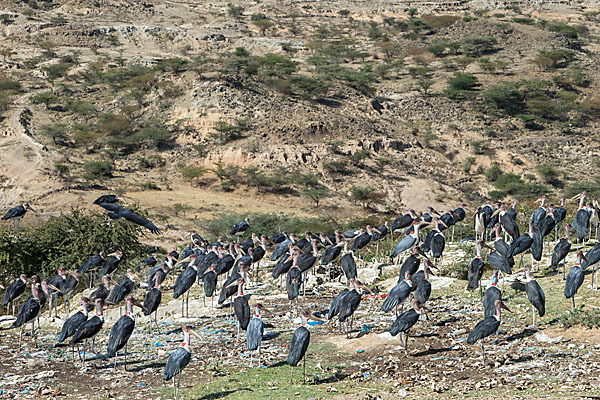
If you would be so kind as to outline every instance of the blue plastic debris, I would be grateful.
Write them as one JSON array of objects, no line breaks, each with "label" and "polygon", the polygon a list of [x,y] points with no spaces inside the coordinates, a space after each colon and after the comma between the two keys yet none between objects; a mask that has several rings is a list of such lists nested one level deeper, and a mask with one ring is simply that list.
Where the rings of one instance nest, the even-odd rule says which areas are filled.
[{"label": "blue plastic debris", "polygon": [[320,321],[309,321],[308,324],[312,326],[316,326],[324,323]]},{"label": "blue plastic debris", "polygon": [[358,353],[362,353],[365,352],[365,349],[363,349],[355,351]]},{"label": "blue plastic debris", "polygon": [[166,345],[157,341],[154,341],[153,344],[156,347],[163,347]]},{"label": "blue plastic debris", "polygon": [[141,382],[135,385],[138,387],[144,387],[146,386],[145,382]]},{"label": "blue plastic debris", "polygon": [[362,332],[369,332],[372,328],[372,326],[365,324],[364,323],[361,329]]}]

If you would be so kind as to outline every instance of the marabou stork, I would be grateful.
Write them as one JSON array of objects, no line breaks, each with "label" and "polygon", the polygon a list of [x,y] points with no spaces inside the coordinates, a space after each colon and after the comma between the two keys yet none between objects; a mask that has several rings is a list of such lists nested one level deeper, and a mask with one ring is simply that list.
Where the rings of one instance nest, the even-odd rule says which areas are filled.
[{"label": "marabou stork", "polygon": [[[460,203],[458,207],[459,208],[454,209],[453,212],[453,224],[452,239],[454,235],[454,227],[458,222],[462,222],[465,219],[466,215],[466,206],[462,203]],[[459,233],[459,237],[462,238],[462,225],[461,223]]]},{"label": "marabou stork", "polygon": [[204,301],[204,305],[207,305],[205,300],[207,296],[211,298],[211,306],[215,305],[214,304],[214,294],[216,289],[218,276],[215,270],[215,264],[211,264],[208,271],[204,275],[203,280],[204,294],[205,292]]},{"label": "marabou stork", "polygon": [[247,348],[251,355],[249,368],[253,367],[252,366],[253,356],[254,351],[258,350],[258,364],[260,368],[261,350],[261,345],[264,332],[264,325],[260,315],[260,311],[264,307],[259,303],[255,303],[253,306],[255,314],[249,322],[246,331],[246,338]]},{"label": "marabou stork", "polygon": [[353,252],[347,250],[347,241],[344,247],[344,253],[341,259],[341,267],[348,282],[351,280],[356,278],[357,274],[357,270],[356,263],[353,256]]},{"label": "marabou stork", "polygon": [[78,270],[79,273],[84,274],[88,273],[89,281],[89,288],[92,288],[93,284],[93,276],[95,271],[103,265],[104,261],[104,253],[100,251],[100,253],[92,256],[86,259],[82,264]]},{"label": "marabou stork", "polygon": [[22,296],[25,291],[28,281],[26,274],[21,274],[20,277],[10,284],[6,290],[3,297],[2,306],[5,307],[10,303],[12,306],[12,315],[16,314],[15,313],[15,302]]},{"label": "marabou stork", "polygon": [[74,335],[78,327],[87,320],[89,312],[93,310],[94,306],[94,303],[90,303],[90,299],[84,296],[81,298],[82,310],[78,311],[71,316],[64,322],[59,335],[58,339],[58,343],[62,343],[68,338]]},{"label": "marabou stork", "polygon": [[[81,299],[82,305],[82,309],[74,314],[65,321],[61,329],[58,339],[59,344],[63,342],[68,338],[74,335],[76,331],[83,323],[87,321],[89,312],[93,310],[95,304],[86,297],[84,295]],[[71,346],[73,350],[73,358],[74,356],[74,346]]]},{"label": "marabou stork", "polygon": [[267,241],[267,237],[264,235],[262,235],[260,241],[260,245],[255,247],[248,250],[249,254],[252,258],[252,264],[256,264],[255,271],[255,280],[258,281],[259,273],[260,261],[262,260],[266,253]]},{"label": "marabou stork", "polygon": [[489,201],[486,201],[481,207],[484,214],[484,223],[486,228],[491,228],[494,224],[490,225],[490,221],[494,212],[494,210],[491,205]]},{"label": "marabou stork", "polygon": [[577,251],[577,262],[571,269],[567,275],[565,283],[565,288],[564,292],[566,299],[571,298],[572,302],[572,308],[575,309],[575,302],[574,297],[578,290],[581,286],[584,280],[584,271],[581,265],[582,260],[587,262],[586,258],[581,251]]},{"label": "marabou stork", "polygon": [[445,246],[445,239],[444,235],[440,232],[440,225],[445,226],[445,224],[441,221],[434,217],[434,227],[432,230],[433,234],[431,240],[431,246],[430,244],[433,259],[438,262],[441,260],[442,256]]},{"label": "marabou stork", "polygon": [[391,259],[393,263],[394,258],[415,245],[417,245],[420,239],[418,234],[419,228],[419,222],[415,220],[412,224],[413,228],[412,232],[407,236],[400,240],[395,246],[393,250],[390,255]]},{"label": "marabou stork", "polygon": [[278,244],[286,240],[288,237],[286,232],[280,232],[271,236],[269,239],[273,244]]},{"label": "marabou stork", "polygon": [[233,273],[224,283],[221,290],[217,303],[220,307],[225,301],[225,300],[232,296],[238,292],[237,284],[233,285],[233,283],[237,283],[240,278],[245,278],[246,274],[246,268],[245,264],[241,263],[238,272]]},{"label": "marabou stork", "polygon": [[233,302],[233,306],[234,314],[236,318],[237,322],[237,333],[239,338],[240,328],[246,330],[250,321],[250,308],[248,298],[244,295],[243,288],[244,282],[245,284],[244,278],[239,278],[237,282],[231,283],[237,287],[237,295]]},{"label": "marabou stork", "polygon": [[426,212],[422,214],[423,221],[427,223],[431,223],[434,217],[439,217],[440,215],[440,213],[438,212],[430,206],[428,206]]},{"label": "marabou stork", "polygon": [[407,271],[405,274],[405,278],[397,284],[392,288],[384,301],[381,306],[381,311],[386,312],[386,313],[395,308],[395,316],[398,317],[398,312],[397,308],[399,304],[402,306],[401,313],[405,304],[404,303],[414,289],[413,283],[411,279],[411,273]]},{"label": "marabou stork", "polygon": [[117,195],[111,194],[107,195],[103,195],[97,198],[97,199],[92,203],[96,205],[105,204],[113,204],[117,203],[122,200],[125,204],[126,202],[122,198]]},{"label": "marabou stork", "polygon": [[533,237],[534,225],[533,219],[530,219],[529,226],[529,231],[512,241],[510,245],[507,253],[507,257],[513,257],[516,255],[521,254],[525,252],[530,249],[533,243],[534,239]]},{"label": "marabou stork", "polygon": [[187,314],[189,318],[189,296],[190,290],[193,285],[196,281],[198,272],[197,268],[195,264],[195,255],[191,255],[191,260],[187,267],[179,274],[173,287],[173,298],[176,299],[182,296],[182,317],[185,316],[184,311],[184,304],[188,303],[187,304]]},{"label": "marabou stork", "polygon": [[293,376],[293,369],[298,365],[301,360],[304,360],[303,364],[304,366],[304,382],[306,382],[306,354],[310,341],[310,334],[308,322],[308,319],[312,319],[323,322],[323,320],[312,315],[298,306],[298,311],[300,312],[301,324],[294,332],[290,341],[289,350],[287,361],[287,364],[291,366],[291,373],[290,382],[292,382]]},{"label": "marabou stork", "polygon": [[392,222],[391,229],[392,234],[397,231],[408,227],[412,225],[414,221],[420,219],[416,213],[413,209],[409,209],[407,214],[405,214],[397,218]]},{"label": "marabou stork", "polygon": [[161,302],[162,298],[162,292],[160,287],[163,276],[162,271],[158,271],[155,276],[155,280],[154,287],[147,292],[144,299],[142,308],[144,315],[149,316],[152,321],[151,314],[154,313],[154,320],[157,330],[160,335],[160,329],[157,320],[157,310]]},{"label": "marabou stork", "polygon": [[496,300],[502,300],[502,294],[501,289],[497,287],[498,277],[498,272],[494,271],[492,276],[490,280],[490,286],[486,290],[483,299],[484,317],[486,318],[490,317],[494,315],[495,309]]},{"label": "marabou stork", "polygon": [[537,309],[540,317],[543,317],[545,314],[545,295],[542,289],[538,283],[535,279],[531,274],[531,266],[529,263],[525,268],[526,279],[526,283],[525,288],[528,299],[532,306],[532,312],[533,320],[532,325],[535,329],[535,310]]},{"label": "marabou stork", "polygon": [[352,329],[353,319],[354,313],[360,304],[363,295],[359,292],[359,288],[363,288],[372,294],[370,290],[355,279],[351,279],[350,282],[350,291],[343,297],[339,301],[339,308],[338,321],[341,327],[342,323],[346,322],[346,329],[347,337],[350,337]]},{"label": "marabou stork", "polygon": [[586,237],[588,233],[589,227],[590,214],[586,208],[585,205],[586,192],[582,192],[571,199],[581,198],[580,199],[579,207],[574,217],[572,225],[577,231],[577,242],[584,242]]},{"label": "marabou stork", "polygon": [[181,373],[183,370],[189,363],[191,359],[190,334],[192,334],[200,340],[200,336],[191,328],[183,325],[182,329],[184,337],[183,342],[169,357],[165,366],[163,374],[163,380],[168,381],[178,375],[177,382],[173,381],[174,399],[178,400]]},{"label": "marabou stork", "polygon": [[[556,208],[555,208],[553,213],[555,218],[555,222],[556,222],[555,228],[558,228],[563,221],[565,220],[567,212],[565,205],[565,199],[563,196],[561,199],[560,206]],[[557,237],[559,232],[555,232]]]},{"label": "marabou stork", "polygon": [[54,304],[55,315],[58,315],[57,306],[58,300],[58,296],[62,294],[64,289],[64,285],[66,281],[66,275],[64,267],[59,267],[57,271],[57,275],[48,280],[47,283],[51,289],[49,307],[50,313],[51,315]]},{"label": "marabou stork", "polygon": [[247,230],[249,227],[249,218],[245,218],[244,220],[239,222],[234,225],[230,233],[230,235],[235,235],[239,237],[243,235]]},{"label": "marabou stork", "polygon": [[23,204],[12,208],[7,211],[5,215],[0,220],[13,220],[13,230],[16,230],[16,232],[19,232],[21,218],[25,215],[28,210],[36,212],[28,203],[23,203]]},{"label": "marabou stork", "polygon": [[[551,262],[551,266],[555,271],[561,262],[565,259],[569,252],[571,248],[571,243],[569,239],[570,224],[565,223],[564,226],[565,232],[565,236],[560,239],[555,246],[552,253]],[[565,272],[565,267],[566,261],[563,264],[563,279],[567,278],[566,277]]]},{"label": "marabou stork", "polygon": [[[585,271],[588,267],[593,266],[594,268],[592,274],[592,288],[593,290],[597,289],[597,279],[595,278],[597,266],[598,262],[600,262],[600,243],[596,243],[587,253],[586,251],[585,257],[587,261],[582,261],[582,267]],[[596,283],[596,285],[593,284]]]},{"label": "marabou stork", "polygon": [[41,309],[40,289],[36,286],[32,288],[32,296],[25,301],[20,309],[16,319],[8,329],[16,328],[20,327],[20,331],[19,348],[21,348],[23,332],[24,326],[30,321],[32,325],[31,337],[35,340],[36,347],[37,345],[37,338],[35,335],[35,329],[34,325],[36,317],[38,316]]},{"label": "marabou stork", "polygon": [[532,235],[533,241],[530,248],[531,252],[532,258],[537,261],[541,261],[542,254],[543,250],[543,235],[539,228],[534,228]]},{"label": "marabou stork", "polygon": [[146,228],[152,233],[160,235],[161,231],[156,225],[146,218],[131,210],[124,208],[117,204],[107,203],[100,203],[98,205],[107,210],[109,218],[113,220],[123,218],[135,224]]},{"label": "marabou stork", "polygon": [[99,287],[90,294],[89,299],[92,304],[94,304],[96,299],[106,300],[110,292],[110,283],[114,283],[108,275],[104,275],[102,279],[104,284],[99,285]]},{"label": "marabou stork", "polygon": [[119,310],[121,316],[121,307],[120,303],[134,290],[135,284],[137,277],[132,269],[127,269],[127,275],[116,285],[115,285],[106,299],[106,303],[115,305],[119,303]]},{"label": "marabou stork", "polygon": [[503,301],[499,299],[495,301],[495,312],[492,316],[488,317],[477,323],[472,332],[468,335],[467,342],[469,344],[475,344],[478,340],[482,340],[481,343],[481,347],[484,365],[485,363],[485,355],[483,339],[491,335],[496,333],[498,328],[500,324],[501,313],[501,309],[503,308],[510,312],[512,312],[504,305]]},{"label": "marabou stork", "polygon": [[483,211],[483,209],[480,205],[477,209],[474,215],[474,223],[475,239],[476,241],[483,240],[485,235],[486,227],[486,215]]},{"label": "marabou stork", "polygon": [[74,345],[83,342],[83,352],[82,365],[85,365],[87,341],[92,338],[92,352],[94,352],[95,337],[100,331],[104,323],[103,311],[104,303],[103,299],[97,299],[95,304],[96,306],[96,315],[83,323],[79,326],[69,344]]},{"label": "marabou stork", "polygon": [[534,228],[539,228],[539,226],[541,222],[545,217],[547,213],[545,206],[545,203],[546,197],[544,194],[543,196],[535,201],[536,203],[538,202],[541,204],[532,212],[531,219],[532,219],[534,224]]},{"label": "marabou stork", "polygon": [[418,280],[417,283],[415,293],[415,299],[422,305],[424,305],[430,297],[432,288],[429,280],[429,276],[432,272],[430,268],[426,265],[423,271],[424,274],[423,279]]},{"label": "marabou stork", "polygon": [[516,222],[512,217],[508,215],[503,204],[492,216],[498,215],[498,220],[504,231],[510,236],[513,241],[519,238],[519,230],[518,226]]},{"label": "marabou stork", "polygon": [[482,244],[481,242],[477,242],[476,247],[476,255],[469,265],[467,276],[468,285],[467,288],[469,290],[475,290],[478,286],[480,289],[480,294],[482,294],[482,289],[480,283],[484,270],[484,262],[481,256]]},{"label": "marabou stork", "polygon": [[133,312],[133,307],[135,300],[130,296],[126,297],[125,314],[121,316],[117,322],[112,326],[107,345],[107,355],[110,357],[115,357],[115,360],[113,368],[117,368],[118,351],[125,347],[124,358],[124,367],[127,371],[127,344],[135,326],[135,320]]},{"label": "marabou stork", "polygon": [[[419,302],[415,300],[413,304],[413,308],[409,309],[398,316],[390,328],[390,333],[393,337],[400,333],[401,343],[403,346],[406,355],[408,354],[407,350],[408,340],[408,333],[409,329],[413,327],[419,319],[421,314],[420,310],[420,306]],[[404,340],[402,340],[402,334],[406,335],[405,336]]]},{"label": "marabou stork", "polygon": [[427,257],[418,245],[413,248],[412,254],[408,257],[406,259],[402,265],[399,272],[398,283],[400,283],[404,278],[408,271],[412,276],[418,271],[421,261],[421,259],[417,256],[420,255],[426,258]]},{"label": "marabou stork", "polygon": [[299,290],[302,283],[302,272],[298,266],[298,260],[299,254],[295,253],[293,256],[293,264],[287,273],[286,280],[286,289],[288,300],[293,301],[295,298],[298,305]]},{"label": "marabou stork", "polygon": [[[335,297],[334,298],[328,310],[327,320],[332,321],[334,317],[338,316],[340,311],[340,306],[342,302],[342,300],[350,291],[350,289],[346,288]],[[339,326],[339,331],[341,334],[341,323]]]},{"label": "marabou stork", "polygon": [[511,208],[510,207],[507,211],[506,209],[507,216],[508,214],[515,222],[517,217],[518,212],[516,208],[517,202],[516,200],[513,200]]},{"label": "marabou stork", "polygon": [[366,226],[366,231],[355,237],[352,246],[352,252],[358,251],[366,247],[372,240],[374,233],[381,234],[381,233],[377,228],[373,228],[369,225]]},{"label": "marabou stork", "polygon": [[109,275],[116,271],[122,259],[123,254],[119,251],[114,252],[116,253],[109,254],[110,258],[107,258],[104,262],[98,274],[100,278],[105,275]]},{"label": "marabou stork", "polygon": [[65,305],[66,303],[67,313],[70,313],[70,303],[71,295],[75,290],[79,284],[80,281],[83,280],[83,276],[79,273],[75,271],[67,270],[66,272],[68,276],[65,281],[63,288],[62,293],[65,299],[63,305]]}]

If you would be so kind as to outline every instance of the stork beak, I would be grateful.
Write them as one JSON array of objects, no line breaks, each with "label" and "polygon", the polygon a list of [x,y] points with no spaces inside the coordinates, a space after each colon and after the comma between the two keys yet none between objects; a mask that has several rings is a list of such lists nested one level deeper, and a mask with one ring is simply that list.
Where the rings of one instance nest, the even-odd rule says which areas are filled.
[{"label": "stork beak", "polygon": [[201,339],[201,336],[192,329],[190,328],[188,328],[188,333],[189,333],[195,336],[196,338]]},{"label": "stork beak", "polygon": [[230,284],[227,286],[225,287],[228,288],[234,287],[239,285],[240,284],[236,281],[237,282],[234,282]]},{"label": "stork beak", "polygon": [[432,208],[433,214],[434,212],[437,216],[441,216],[441,215],[437,210],[433,209]]},{"label": "stork beak", "polygon": [[309,316],[309,320],[310,319],[317,321],[322,322],[324,323],[328,321],[326,320],[316,316],[311,313],[307,312]]},{"label": "stork beak", "polygon": [[506,310],[511,313],[513,312],[504,304],[505,303],[501,301],[500,304],[501,308],[505,309]]},{"label": "stork beak", "polygon": [[381,233],[378,229],[374,228],[372,228],[373,231],[379,234],[381,234]]},{"label": "stork beak", "polygon": [[520,273],[525,272],[525,268],[522,268],[518,270],[513,272],[513,274],[517,274]]},{"label": "stork beak", "polygon": [[499,207],[492,215],[492,217],[496,216],[500,211]]},{"label": "stork beak", "polygon": [[581,195],[581,193],[580,193],[576,195],[571,198],[570,199],[570,200],[574,200],[580,197]]},{"label": "stork beak", "polygon": [[438,224],[439,224],[445,227],[445,228],[449,228],[447,226],[443,221],[439,220],[438,219]]},{"label": "stork beak", "polygon": [[370,294],[372,295],[374,294],[368,287],[357,281],[357,285],[361,288],[365,290]]},{"label": "stork beak", "polygon": [[29,210],[37,214],[37,211],[30,206],[29,205],[28,210]]},{"label": "stork beak", "polygon": [[112,279],[108,279],[110,280],[108,281],[114,285],[118,285],[118,283]]},{"label": "stork beak", "polygon": [[589,262],[585,255],[583,253],[582,255],[582,259],[589,263]]},{"label": "stork beak", "polygon": [[107,254],[106,257],[116,256],[117,255],[116,252],[112,252],[114,253]]},{"label": "stork beak", "polygon": [[48,288],[49,288],[58,292],[62,293],[62,291],[55,286],[51,284],[47,284]]},{"label": "stork beak", "polygon": [[189,260],[192,256],[193,255],[191,255],[187,256],[187,257],[183,259],[178,261],[175,265],[176,266]]}]

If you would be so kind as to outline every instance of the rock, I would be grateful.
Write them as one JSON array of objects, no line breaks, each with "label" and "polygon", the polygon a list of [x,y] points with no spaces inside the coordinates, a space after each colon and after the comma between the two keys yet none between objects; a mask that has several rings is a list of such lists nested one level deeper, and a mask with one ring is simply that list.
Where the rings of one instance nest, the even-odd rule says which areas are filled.
[{"label": "rock", "polygon": [[536,336],[535,337],[538,342],[547,343],[556,343],[562,340],[563,337],[561,336],[553,338],[552,338],[548,336],[544,333],[538,333],[534,335]]}]

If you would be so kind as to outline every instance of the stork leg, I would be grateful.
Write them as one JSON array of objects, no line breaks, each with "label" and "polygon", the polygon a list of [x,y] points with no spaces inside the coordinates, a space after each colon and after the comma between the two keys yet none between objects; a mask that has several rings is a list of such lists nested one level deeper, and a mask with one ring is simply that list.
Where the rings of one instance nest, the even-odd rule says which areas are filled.
[{"label": "stork leg", "polygon": [[408,349],[407,351],[408,345],[408,332],[406,332],[405,335],[405,339],[404,344],[405,344],[404,348],[405,352],[405,355],[408,355]]},{"label": "stork leg", "polygon": [[157,320],[157,311],[155,311],[154,315],[155,313],[155,317],[154,320],[157,330],[157,331],[160,335],[160,330]]},{"label": "stork leg", "polygon": [[174,399],[177,400],[177,395],[176,384],[176,380],[177,379],[173,378],[173,387],[174,395]]},{"label": "stork leg", "polygon": [[293,372],[294,368],[292,365],[291,369],[290,382],[291,384],[293,380]]},{"label": "stork leg", "polygon": [[91,352],[95,354],[96,354],[95,349],[95,335],[92,339],[92,345]]},{"label": "stork leg", "polygon": [[124,363],[124,368],[126,372],[127,370],[127,348],[128,343],[126,342],[125,346]]},{"label": "stork leg", "polygon": [[533,320],[532,324],[533,328],[536,328],[535,321],[535,309],[532,303],[532,312]]},{"label": "stork leg", "polygon": [[86,348],[87,340],[85,340],[83,344],[83,351],[82,366],[85,366],[86,352]]},{"label": "stork leg", "polygon": [[19,347],[20,349],[22,344],[23,328],[23,324],[20,328],[20,336],[19,343]]},{"label": "stork leg", "polygon": [[192,290],[188,290],[186,300],[186,315],[189,319],[189,299],[190,291]]},{"label": "stork leg", "polygon": [[481,347],[483,359],[484,366],[486,363],[486,359],[485,355],[484,346],[483,339],[481,342]]},{"label": "stork leg", "polygon": [[37,347],[37,338],[35,334],[35,320],[31,322],[32,326],[32,338],[34,341],[35,346]]},{"label": "stork leg", "polygon": [[571,296],[572,302],[572,309],[576,308],[575,307],[574,294],[572,298]]},{"label": "stork leg", "polygon": [[303,369],[304,381],[304,385],[306,382],[306,356],[304,356],[303,361]]},{"label": "stork leg", "polygon": [[182,319],[184,316],[184,310],[185,296],[182,296],[182,310],[181,315],[182,313]]}]

